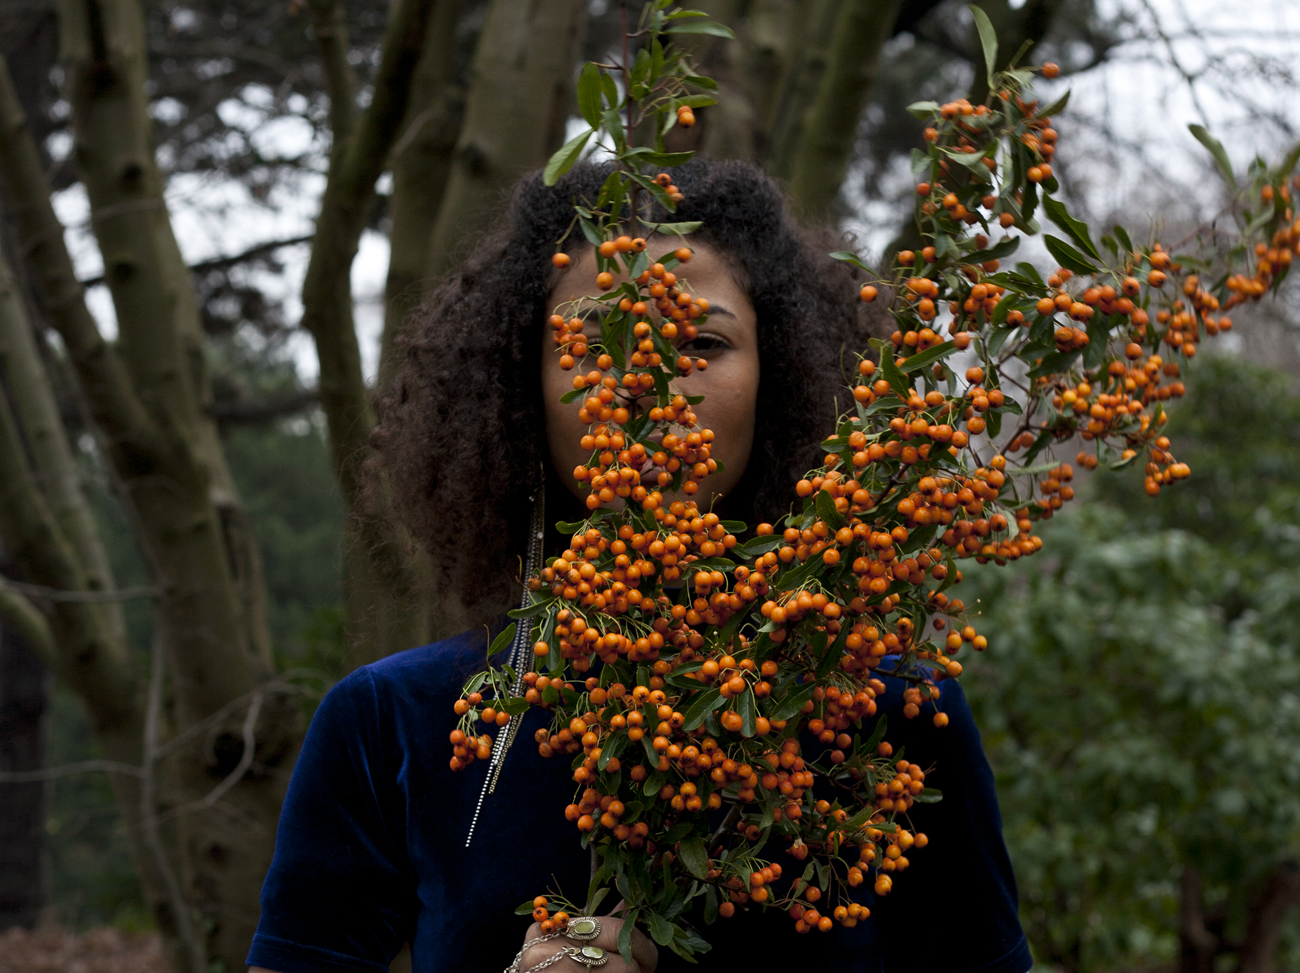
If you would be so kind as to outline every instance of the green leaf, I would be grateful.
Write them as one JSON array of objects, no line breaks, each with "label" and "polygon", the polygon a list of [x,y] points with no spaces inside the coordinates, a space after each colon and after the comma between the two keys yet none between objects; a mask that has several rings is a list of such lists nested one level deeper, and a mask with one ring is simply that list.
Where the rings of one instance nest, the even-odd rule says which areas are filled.
[{"label": "green leaf", "polygon": [[552,599],[548,598],[521,609],[513,609],[508,612],[509,617],[519,619],[530,618],[542,613],[550,608],[552,603]]},{"label": "green leaf", "polygon": [[1098,273],[1099,269],[1086,259],[1084,255],[1061,239],[1048,234],[1044,236],[1044,242],[1052,256],[1060,266],[1080,274],[1090,275]]},{"label": "green leaf", "polygon": [[1117,224],[1112,229],[1113,234],[1118,244],[1131,256],[1134,250],[1133,244],[1126,230],[1121,226]]},{"label": "green leaf", "polygon": [[514,639],[517,628],[517,623],[511,623],[494,639],[487,653],[489,657],[495,655],[510,645]]},{"label": "green leaf", "polygon": [[1059,99],[1045,108],[1039,110],[1037,114],[1041,117],[1045,116],[1049,117],[1058,114],[1065,109],[1071,96],[1071,92],[1067,90]]},{"label": "green leaf", "polygon": [[686,83],[691,85],[709,90],[716,90],[718,86],[715,80],[704,76],[692,75],[686,75],[681,80]]},{"label": "green leaf", "polygon": [[679,857],[690,873],[700,879],[705,879],[709,865],[709,859],[705,842],[700,837],[693,837],[684,840],[679,844],[678,853]]},{"label": "green leaf", "polygon": [[984,251],[975,251],[969,255],[981,263],[996,259],[1000,259],[1011,255],[1016,252],[1021,241],[1021,237],[1011,237]]},{"label": "green leaf", "polygon": [[533,899],[529,899],[516,908],[515,913],[517,915],[531,915],[535,908],[533,903]]},{"label": "green leaf", "polygon": [[[620,955],[629,968],[636,968],[631,951],[631,938],[639,913],[639,909],[631,909],[624,917],[624,921],[619,933],[618,942],[618,948]],[[625,900],[631,896],[625,895]]]},{"label": "green leaf", "polygon": [[941,106],[936,101],[918,101],[906,106],[906,110],[916,118],[924,120],[929,118],[935,113],[939,111]]},{"label": "green leaf", "polygon": [[1039,188],[1037,184],[1029,183],[1025,186],[1021,210],[1021,221],[1028,229],[1039,202]]},{"label": "green leaf", "polygon": [[738,698],[737,710],[742,718],[742,735],[747,738],[752,738],[756,731],[756,709],[755,698],[751,690],[747,688]]},{"label": "green leaf", "polygon": [[814,507],[818,518],[824,521],[833,530],[837,530],[845,524],[844,519],[835,508],[835,503],[829,492],[825,490],[818,490],[814,500]]},{"label": "green leaf", "polygon": [[577,87],[577,97],[580,114],[594,130],[599,127],[603,110],[600,71],[596,64],[589,62],[582,68]]},{"label": "green leaf", "polygon": [[777,534],[752,538],[737,547],[736,551],[743,560],[752,560],[755,556],[776,550],[783,545],[784,541],[781,535]]},{"label": "green leaf", "polygon": [[590,137],[593,133],[593,129],[589,129],[573,139],[551,156],[544,170],[544,182],[546,186],[554,186],[562,176],[570,170],[577,162]]},{"label": "green leaf", "polygon": [[618,87],[613,78],[607,73],[602,72],[600,76],[601,87],[605,101],[609,107],[606,111],[616,111],[620,104],[620,99]]},{"label": "green leaf", "polygon": [[1226,182],[1235,193],[1238,187],[1227,153],[1221,143],[1202,126],[1198,124],[1192,124],[1188,126],[1190,133],[1209,150]]},{"label": "green leaf", "polygon": [[893,349],[892,344],[874,338],[872,344],[876,346],[879,353],[881,373],[902,400],[907,401],[909,391],[913,390],[912,386],[894,361]]},{"label": "green leaf", "polygon": [[1028,372],[1029,378],[1037,378],[1044,375],[1063,372],[1079,358],[1080,352],[1076,351],[1064,352],[1055,351],[1044,356],[1041,363]]},{"label": "green leaf", "polygon": [[703,226],[702,221],[684,221],[682,222],[660,223],[655,225],[657,230],[660,232],[672,233],[676,235],[683,236],[696,232]]},{"label": "green leaf", "polygon": [[803,706],[810,700],[816,688],[815,684],[810,682],[798,688],[791,695],[776,706],[769,714],[769,718],[775,720],[787,720],[791,719],[802,710]]},{"label": "green leaf", "polygon": [[[694,153],[689,151],[685,152],[667,153],[656,152],[648,150],[636,150],[638,160],[665,167],[673,167],[682,165],[693,157]],[[629,158],[634,153],[628,153]]]},{"label": "green leaf", "polygon": [[1043,280],[1037,269],[1033,264],[1026,262],[1020,262],[1016,264],[1016,270],[1027,279],[1033,282],[1040,289],[1046,289],[1046,285]]},{"label": "green leaf", "polygon": [[673,940],[673,926],[668,921],[658,914],[652,913],[650,917],[650,930],[652,938],[659,946],[668,946]]},{"label": "green leaf", "polygon": [[599,771],[604,771],[610,760],[618,757],[624,749],[628,739],[625,733],[615,733],[605,739],[602,744],[597,766]]},{"label": "green leaf", "polygon": [[829,254],[830,257],[837,260],[847,262],[865,271],[869,271],[872,269],[867,267],[856,254],[848,251],[837,251]]},{"label": "green leaf", "polygon": [[1300,143],[1296,143],[1286,155],[1278,169],[1277,174],[1284,178],[1290,175],[1300,160]]},{"label": "green leaf", "polygon": [[669,34],[695,34],[716,36],[731,39],[735,38],[734,32],[726,26],[709,21],[690,21],[676,22],[665,28],[664,33]]},{"label": "green leaf", "polygon": [[901,371],[905,374],[910,374],[917,371],[934,362],[953,354],[957,349],[954,341],[947,341],[911,356],[901,365]]},{"label": "green leaf", "polygon": [[717,104],[717,99],[709,95],[703,94],[697,94],[680,97],[673,100],[674,107],[685,106],[693,108],[706,107]]},{"label": "green leaf", "polygon": [[980,39],[986,66],[988,85],[992,89],[997,56],[998,46],[997,35],[992,23],[984,10],[971,3],[968,7],[972,14]]},{"label": "green leaf", "polygon": [[1044,195],[1042,202],[1043,208],[1049,219],[1068,234],[1085,253],[1100,261],[1102,258],[1095,244],[1090,237],[1088,226],[1070,215],[1065,206],[1055,199]]},{"label": "green leaf", "polygon": [[878,719],[875,727],[870,737],[862,749],[862,752],[869,753],[875,750],[884,737],[888,726],[887,714],[881,713]]},{"label": "green leaf", "polygon": [[706,716],[720,705],[722,700],[721,693],[716,689],[708,689],[698,695],[684,715],[683,731],[693,730],[703,723]]}]

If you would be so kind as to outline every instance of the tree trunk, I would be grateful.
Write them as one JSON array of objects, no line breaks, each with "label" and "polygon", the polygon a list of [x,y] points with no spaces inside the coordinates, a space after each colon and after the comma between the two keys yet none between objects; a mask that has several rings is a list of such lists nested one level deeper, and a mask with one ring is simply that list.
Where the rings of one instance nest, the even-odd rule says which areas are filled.
[{"label": "tree trunk", "polygon": [[1239,955],[1238,973],[1277,973],[1276,955],[1285,921],[1300,903],[1300,862],[1292,859],[1279,862],[1252,900],[1248,916],[1246,934]]},{"label": "tree trunk", "polygon": [[1182,874],[1180,889],[1179,940],[1180,946],[1179,973],[1213,973],[1215,958],[1218,954],[1221,944],[1219,938],[1211,933],[1206,926],[1200,874],[1194,866],[1185,866]]},{"label": "tree trunk", "polygon": [[844,0],[798,0],[798,9],[790,28],[795,37],[792,47],[795,53],[790,59],[772,100],[771,114],[766,122],[769,149],[768,164],[774,174],[788,180],[793,172],[800,140],[826,68],[836,20]]},{"label": "tree trunk", "polygon": [[391,217],[390,258],[385,291],[385,314],[377,387],[386,388],[395,368],[394,354],[405,317],[421,302],[434,227],[450,174],[451,161],[464,113],[465,89],[456,76],[456,27],[462,5],[459,0],[438,3],[425,38],[425,47],[416,70],[402,134],[390,156],[393,184],[389,205]]},{"label": "tree trunk", "polygon": [[[319,386],[322,407],[328,420],[333,461],[348,510],[347,574],[349,669],[427,641],[428,570],[413,543],[392,514],[384,495],[366,489],[363,466],[371,454],[369,437],[374,425],[374,412],[362,371],[352,311],[350,268],[376,192],[374,188],[407,116],[411,87],[431,20],[441,24],[451,0],[400,0],[392,9],[370,106],[359,120],[351,119],[348,102],[355,84],[339,65],[327,70],[333,84],[331,116],[347,135],[336,139],[303,292],[303,326],[314,336],[320,364]],[[328,65],[338,46],[337,3],[319,0],[312,6],[322,56]]]},{"label": "tree trunk", "polygon": [[[0,784],[0,930],[16,926],[31,929],[37,925],[46,907],[48,895],[45,831],[46,783],[34,782]],[[49,672],[37,652],[8,625],[0,613],[0,772],[38,771],[45,765],[46,709],[48,702]]]},{"label": "tree trunk", "polygon": [[884,44],[891,36],[902,0],[846,0],[835,25],[833,46],[810,114],[798,144],[792,168],[789,191],[794,203],[809,217],[820,222],[831,222],[856,140],[858,122],[872,92]]},{"label": "tree trunk", "polygon": [[569,88],[587,5],[586,0],[492,0],[471,67],[464,123],[456,146],[449,181],[432,237],[427,278],[435,282],[459,262],[467,233],[485,225],[501,205],[504,191],[526,172],[545,163],[550,147],[557,147],[569,109]]},{"label": "tree trunk", "polygon": [[781,90],[782,79],[788,75],[798,47],[800,6],[799,0],[755,0],[751,5],[745,41],[746,52],[744,65],[756,117],[757,129],[755,151],[759,159],[772,155],[771,127],[777,114],[776,104]]},{"label": "tree trunk", "polygon": [[[60,332],[106,446],[105,452],[160,595],[156,624],[169,664],[172,725],[184,729],[219,716],[145,775],[158,800],[143,801],[139,773],[112,776],[147,894],[174,956],[190,968],[218,959],[232,969],[241,963],[258,911],[258,886],[270,857],[284,780],[270,772],[247,776],[237,705],[272,675],[257,552],[222,458],[214,426],[203,408],[206,390],[200,329],[189,279],[171,231],[150,144],[140,10],[128,0],[67,2],[60,9],[61,44],[75,129],[75,154],[91,202],[94,225],[117,314],[120,340],[107,345],[87,311],[50,204],[38,156],[6,78],[0,82],[0,167],[50,321]],[[39,417],[57,413],[31,404],[51,392],[40,362],[5,375],[14,410],[0,409],[0,460],[7,488],[0,519],[23,574],[37,584],[70,592],[94,592],[95,560],[80,550],[79,533],[42,484],[74,481],[39,444],[62,442],[62,429]],[[145,730],[163,737],[168,727],[146,723],[142,687],[108,602],[59,601],[52,612],[53,665],[85,702],[106,759],[140,767]],[[301,735],[296,706],[281,692],[268,698],[256,744],[257,763],[271,769],[291,758]],[[202,799],[234,769],[241,768],[238,782],[208,803]],[[202,928],[202,936],[181,947],[177,937],[187,927]],[[157,812],[174,810],[165,827],[152,826]],[[8,327],[11,339],[25,328]]]}]

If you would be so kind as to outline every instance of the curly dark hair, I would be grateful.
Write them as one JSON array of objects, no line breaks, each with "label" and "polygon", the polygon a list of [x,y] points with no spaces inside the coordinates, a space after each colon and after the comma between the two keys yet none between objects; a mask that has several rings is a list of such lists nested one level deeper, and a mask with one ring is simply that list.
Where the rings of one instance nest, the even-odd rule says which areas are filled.
[{"label": "curly dark hair", "polygon": [[[374,443],[397,510],[412,533],[432,554],[440,592],[458,599],[476,622],[501,611],[516,579],[530,512],[527,498],[536,487],[540,468],[558,491],[564,491],[548,460],[540,383],[546,304],[558,277],[549,257],[572,224],[574,200],[594,199],[610,170],[607,165],[582,164],[549,189],[537,172],[519,182],[500,225],[478,243],[459,269],[436,289],[408,321],[398,371],[381,401]],[[852,270],[825,255],[840,242],[833,234],[804,231],[790,219],[780,188],[753,163],[698,160],[669,171],[685,197],[674,215],[655,213],[649,218],[703,222],[693,239],[713,248],[729,262],[756,310],[761,372],[753,452],[745,474],[725,503],[729,515],[751,523],[773,520],[789,507],[794,482],[820,461],[819,442],[834,427],[836,390],[842,408],[846,373],[878,327],[861,312]],[[568,251],[587,245],[576,231],[565,242]]]}]

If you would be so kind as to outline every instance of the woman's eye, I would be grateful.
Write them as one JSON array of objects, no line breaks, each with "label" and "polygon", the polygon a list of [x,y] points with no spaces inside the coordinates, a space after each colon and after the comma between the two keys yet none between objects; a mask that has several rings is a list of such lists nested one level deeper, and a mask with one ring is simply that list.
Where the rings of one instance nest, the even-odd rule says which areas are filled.
[{"label": "woman's eye", "polygon": [[704,332],[696,336],[693,340],[683,343],[679,349],[684,353],[694,353],[699,354],[709,352],[714,352],[730,348],[730,343],[720,335]]}]

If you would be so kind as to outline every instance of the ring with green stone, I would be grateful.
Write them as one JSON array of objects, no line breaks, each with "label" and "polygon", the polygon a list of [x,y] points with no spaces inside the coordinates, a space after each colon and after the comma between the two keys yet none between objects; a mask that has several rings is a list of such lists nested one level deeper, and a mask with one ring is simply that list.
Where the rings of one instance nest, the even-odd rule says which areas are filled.
[{"label": "ring with green stone", "polygon": [[596,917],[580,916],[569,919],[563,933],[565,937],[582,942],[588,942],[599,936],[602,927],[600,921]]},{"label": "ring with green stone", "polygon": [[608,961],[608,954],[603,948],[590,945],[586,945],[579,947],[568,947],[562,952],[589,967],[597,967],[605,965]]}]

